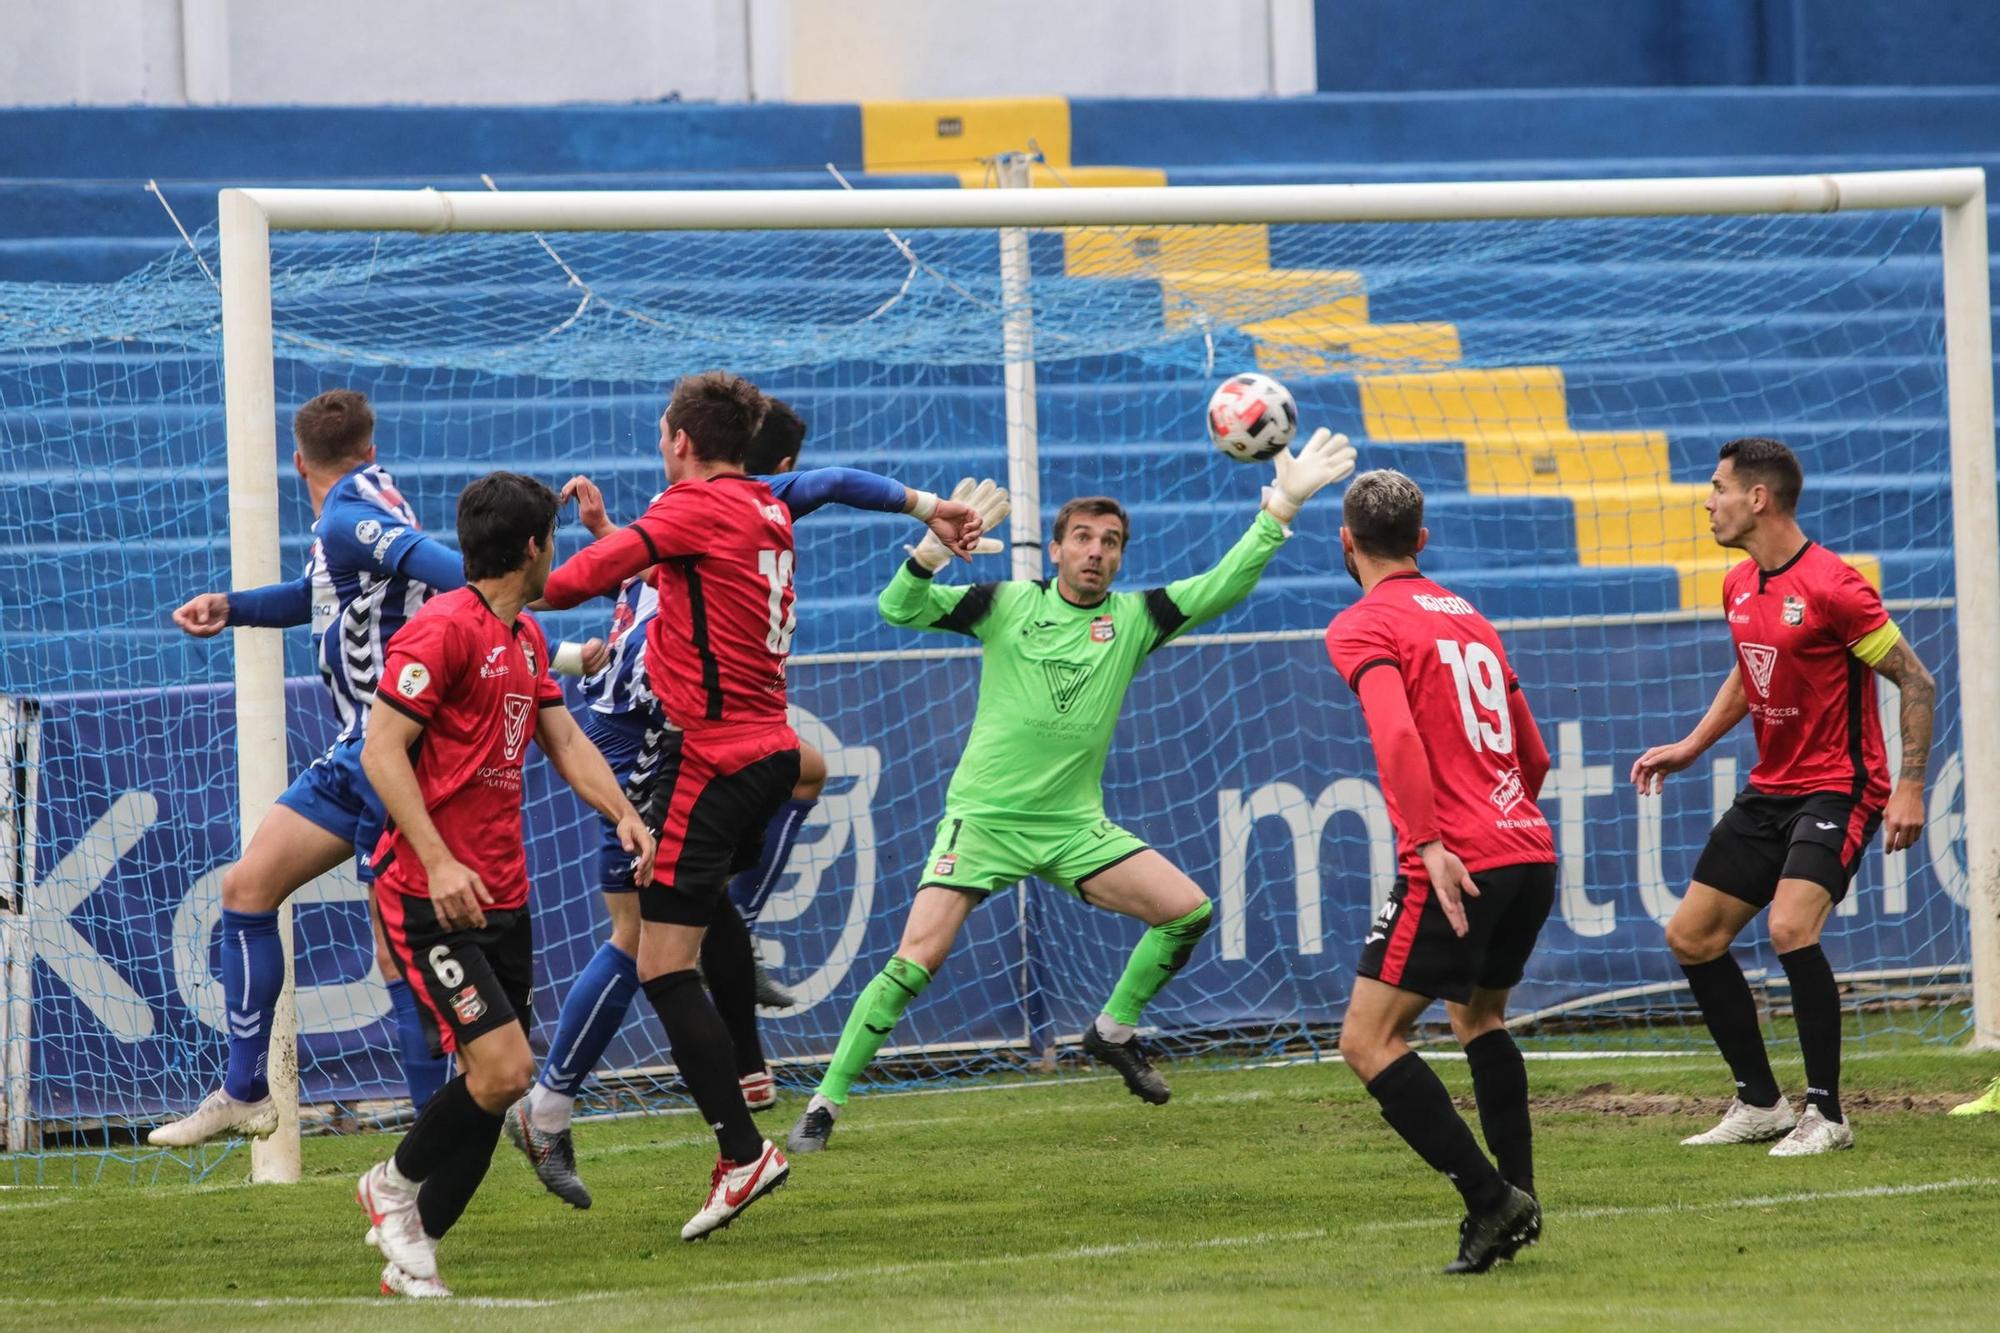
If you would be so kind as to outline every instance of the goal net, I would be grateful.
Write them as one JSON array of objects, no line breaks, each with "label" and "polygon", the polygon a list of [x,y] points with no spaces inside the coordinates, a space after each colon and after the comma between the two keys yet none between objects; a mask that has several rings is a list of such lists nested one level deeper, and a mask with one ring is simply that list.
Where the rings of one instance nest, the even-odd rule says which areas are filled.
[{"label": "goal net", "polygon": [[[1961,642],[1994,629],[1994,586],[1955,587],[1953,466],[1985,488],[1974,540],[1993,562],[1990,356],[1952,306],[1940,206],[1970,197],[1962,173],[1930,173],[1917,185],[1667,183],[1642,211],[1624,185],[1386,188],[1377,213],[1336,190],[1230,191],[1205,219],[1184,190],[732,197],[548,196],[335,196],[323,217],[270,191],[269,333],[219,290],[215,232],[113,286],[0,286],[0,565],[0,958],[0,1122],[15,1179],[208,1169],[221,1151],[162,1158],[139,1133],[218,1083],[226,1042],[216,945],[221,867],[241,848],[240,810],[258,811],[333,733],[306,629],[186,639],[168,618],[193,593],[294,575],[314,517],[288,466],[290,412],[318,391],[353,386],[375,401],[379,456],[423,522],[449,541],[458,490],[492,468],[596,479],[615,518],[635,515],[662,484],[656,421],[677,375],[720,365],[792,403],[809,425],[802,466],[859,466],[940,491],[967,474],[1014,481],[1018,571],[1041,575],[1045,517],[1071,495],[1119,496],[1134,519],[1122,586],[1155,586],[1211,564],[1248,524],[1267,474],[1208,446],[1201,409],[1218,378],[1260,368],[1294,390],[1304,423],[1353,435],[1364,466],[1404,470],[1427,490],[1427,570],[1499,625],[1555,759],[1542,802],[1560,844],[1559,900],[1514,1007],[1528,1040],[1596,1049],[1709,1049],[1662,933],[1709,828],[1754,763],[1746,727],[1651,799],[1625,781],[1634,756],[1689,729],[1732,662],[1702,500],[1718,444],[1745,433],[1784,439],[1805,462],[1804,528],[1874,581],[1940,686],[1926,831],[1907,854],[1872,852],[1826,935],[1861,1046],[1974,1035],[1973,848],[1981,857],[1979,703],[1959,696]],[[1356,593],[1339,559],[1337,496],[1320,498],[1246,603],[1157,655],[1131,690],[1107,774],[1107,809],[1192,875],[1218,904],[1213,936],[1146,1014],[1169,1051],[1232,1060],[1315,1054],[1336,1028],[1368,922],[1394,880],[1393,838],[1358,709],[1325,659],[1323,627]],[[800,733],[827,755],[832,778],[758,930],[769,965],[802,1004],[763,1023],[782,1080],[806,1081],[898,936],[977,692],[975,644],[888,627],[873,606],[914,528],[895,517],[826,509],[799,522],[799,619],[790,689]],[[1141,927],[1034,883],[979,908],[944,973],[898,1028],[878,1072],[884,1081],[957,1077],[1055,1061],[1100,1007]],[[408,1112],[362,890],[348,868],[293,901],[299,1102],[308,1128],[393,1124]],[[594,882],[597,820],[539,763],[526,788],[539,953],[535,1044],[605,931]],[[640,1005],[606,1058],[590,1106],[650,1106],[679,1095],[661,1030]],[[1778,1044],[1791,1041],[1784,977],[1759,926],[1738,943]],[[603,604],[544,617],[552,640],[603,633]],[[1966,395],[1986,395],[1984,430],[1950,424]],[[284,741],[246,759],[281,696]],[[1008,578],[1005,555],[946,579]],[[1986,320],[1981,194],[1976,322]],[[1896,756],[1897,700],[1884,689],[1883,721]],[[566,514],[559,557],[585,541]]]}]

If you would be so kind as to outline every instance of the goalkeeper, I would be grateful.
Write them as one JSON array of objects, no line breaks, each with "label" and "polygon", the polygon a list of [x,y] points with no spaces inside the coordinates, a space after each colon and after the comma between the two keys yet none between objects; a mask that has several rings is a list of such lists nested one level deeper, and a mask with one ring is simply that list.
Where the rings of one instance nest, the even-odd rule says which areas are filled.
[{"label": "goalkeeper", "polygon": [[[1171,1094],[1134,1035],[1144,1007],[1186,962],[1209,927],[1212,907],[1199,886],[1157,852],[1105,816],[1101,783],[1109,745],[1127,687],[1150,653],[1188,628],[1223,613],[1250,593],[1305,500],[1353,471],[1356,455],[1345,437],[1321,429],[1298,454],[1278,454],[1275,480],[1249,530],[1212,570],[1145,592],[1111,593],[1131,533],[1128,517],[1119,502],[1103,496],[1070,500],[1056,515],[1049,551],[1057,578],[947,587],[932,582],[951,554],[928,536],[878,598],[890,624],[971,635],[983,643],[980,695],[971,734],[948,790],[945,810],[896,954],[858,997],[821,1084],[788,1137],[791,1152],[824,1149],[855,1078],[868,1066],[905,1009],[930,983],[974,906],[1028,876],[1039,876],[1096,907],[1137,918],[1147,926],[1104,1010],[1082,1037],[1083,1050],[1120,1073],[1130,1091],[1149,1103],[1164,1104]],[[1006,492],[965,482],[960,489],[992,531],[1006,514]]]}]

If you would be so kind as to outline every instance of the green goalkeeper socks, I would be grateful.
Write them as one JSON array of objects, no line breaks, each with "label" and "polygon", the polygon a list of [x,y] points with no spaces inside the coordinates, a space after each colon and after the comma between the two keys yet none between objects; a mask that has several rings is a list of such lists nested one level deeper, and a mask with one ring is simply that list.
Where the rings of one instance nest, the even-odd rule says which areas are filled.
[{"label": "green goalkeeper socks", "polygon": [[1183,967],[1211,925],[1212,905],[1206,900],[1197,909],[1176,920],[1150,927],[1136,946],[1122,976],[1103,1012],[1120,1025],[1136,1026],[1146,1005],[1154,998],[1172,976]]},{"label": "green goalkeeper socks", "polygon": [[921,994],[931,980],[931,974],[919,965],[897,956],[892,958],[882,971],[869,983],[856,1002],[817,1092],[837,1105],[845,1105],[852,1081],[867,1068],[911,1000]]}]

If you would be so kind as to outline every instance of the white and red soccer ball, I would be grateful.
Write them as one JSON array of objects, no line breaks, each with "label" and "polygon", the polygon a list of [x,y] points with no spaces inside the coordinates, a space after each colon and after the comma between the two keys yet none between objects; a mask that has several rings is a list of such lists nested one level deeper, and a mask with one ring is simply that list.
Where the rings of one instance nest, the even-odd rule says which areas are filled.
[{"label": "white and red soccer ball", "polygon": [[1240,463],[1268,460],[1289,446],[1296,433],[1299,415],[1292,395],[1280,382],[1259,373],[1241,373],[1227,379],[1216,389],[1209,402],[1207,416],[1211,439],[1221,452]]}]

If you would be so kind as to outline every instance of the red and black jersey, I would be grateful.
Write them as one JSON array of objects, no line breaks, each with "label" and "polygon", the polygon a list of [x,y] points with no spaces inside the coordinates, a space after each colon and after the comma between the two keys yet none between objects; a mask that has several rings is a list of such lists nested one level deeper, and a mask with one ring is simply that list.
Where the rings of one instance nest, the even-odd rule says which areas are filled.
[{"label": "red and black jersey", "polygon": [[[1334,667],[1363,700],[1373,734],[1379,722],[1369,705],[1366,677],[1380,668],[1399,677],[1407,708],[1427,764],[1399,783],[1397,773],[1382,772],[1384,793],[1398,836],[1401,869],[1410,877],[1424,873],[1416,847],[1439,836],[1471,871],[1556,860],[1552,834],[1535,800],[1548,763],[1545,749],[1496,631],[1470,604],[1414,570],[1388,576],[1332,621],[1325,640]],[[1429,793],[1415,792],[1427,766]],[[1378,758],[1384,739],[1377,733]]]},{"label": "red and black jersey", "polygon": [[1871,669],[1854,654],[1853,646],[1889,622],[1877,591],[1860,574],[1823,546],[1810,542],[1776,570],[1761,570],[1752,559],[1741,562],[1725,577],[1723,597],[1760,757],[1748,785],[1765,794],[1845,793],[1877,809],[1886,803],[1891,787]]},{"label": "red and black jersey", "polygon": [[[522,831],[522,767],[540,709],[564,704],[561,690],[548,673],[548,645],[538,624],[524,613],[510,625],[498,618],[477,589],[469,586],[434,597],[395,634],[387,648],[375,702],[395,709],[425,726],[412,762],[426,810],[453,857],[480,876],[500,910],[524,906],[529,892]],[[427,873],[399,830],[391,827],[379,842],[374,859],[379,885],[406,895],[428,897]]]},{"label": "red and black jersey", "polygon": [[761,480],[736,473],[673,484],[632,524],[594,543],[552,573],[543,596],[550,606],[565,607],[617,588],[623,578],[652,566],[660,610],[646,630],[647,676],[671,723],[693,736],[706,732],[779,750],[798,744],[787,723],[785,664],[796,623],[793,583],[795,554],[790,513]]}]

